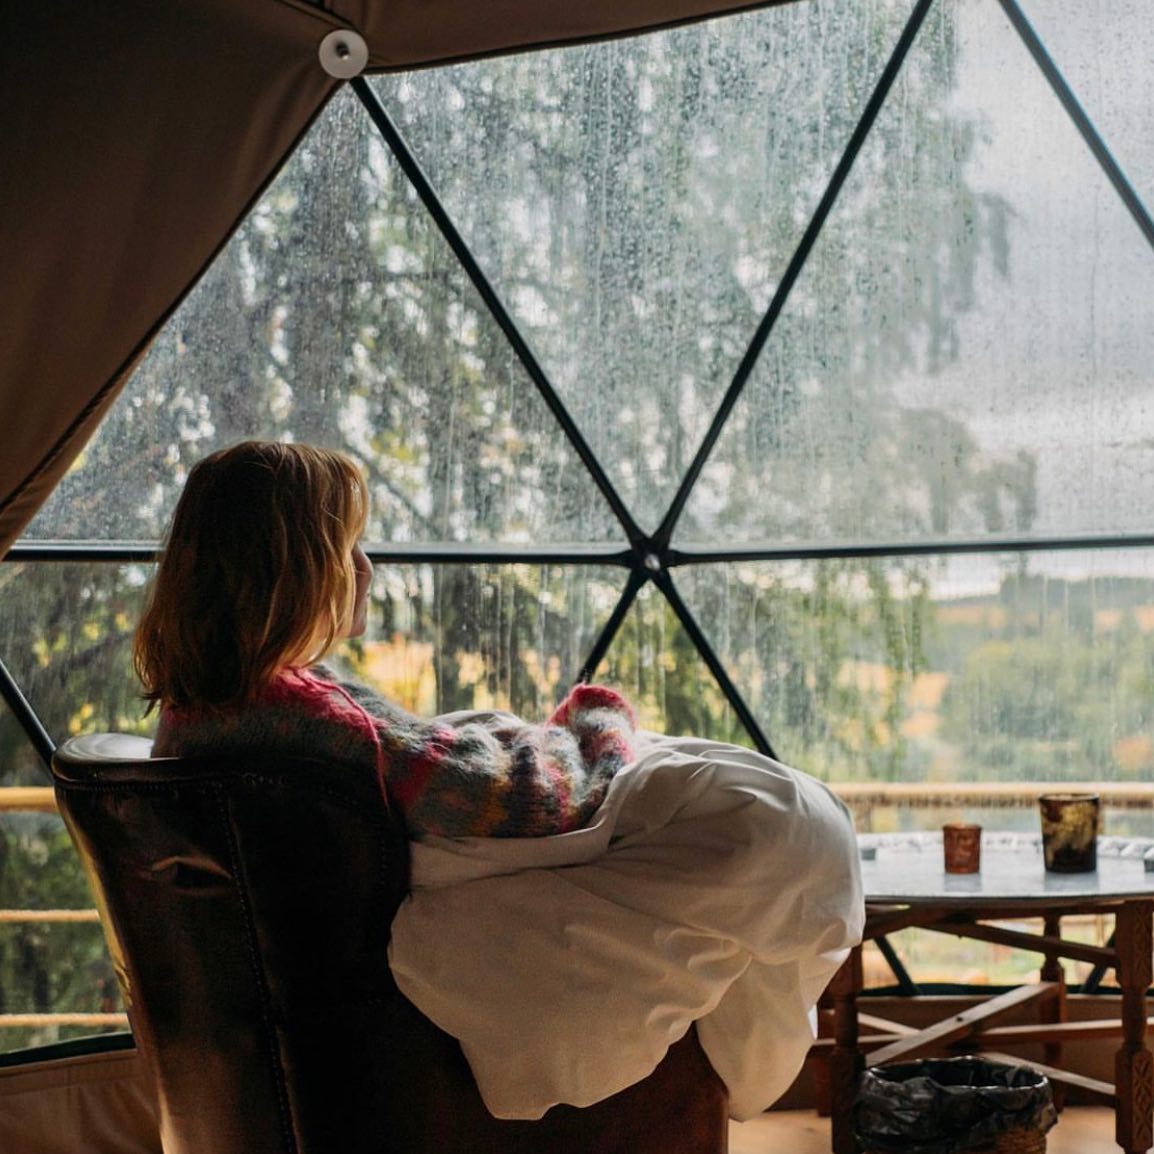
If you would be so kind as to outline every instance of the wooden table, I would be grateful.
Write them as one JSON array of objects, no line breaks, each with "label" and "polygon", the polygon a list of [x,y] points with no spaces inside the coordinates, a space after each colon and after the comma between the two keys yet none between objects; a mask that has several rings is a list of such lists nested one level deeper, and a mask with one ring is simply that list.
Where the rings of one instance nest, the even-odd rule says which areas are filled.
[{"label": "wooden table", "polygon": [[[858,1154],[849,1111],[867,1057],[871,1066],[964,1050],[999,1061],[1031,1065],[1049,1076],[1058,1094],[1069,1083],[1110,1098],[1115,1102],[1117,1143],[1126,1154],[1144,1154],[1154,1143],[1154,1057],[1146,1046],[1147,994],[1152,978],[1154,874],[1145,868],[1145,858],[1154,859],[1154,840],[1099,838],[1097,871],[1080,874],[1046,873],[1037,834],[984,833],[980,874],[945,874],[940,833],[859,835],[867,913],[865,939],[874,940],[912,926],[1034,951],[1044,955],[1039,982],[992,996],[971,1009],[919,1030],[859,1012],[857,999],[861,989],[861,948],[856,948],[829,987],[834,1037],[829,1059],[832,1143],[835,1154]],[[1121,1017],[1100,1022],[1067,1022],[1062,957],[1115,969],[1122,996]],[[1062,1068],[1062,1044],[1104,1035],[1120,1037],[1113,1084],[1087,1078]],[[1091,912],[1115,915],[1115,935],[1107,945],[1089,945],[1061,937],[1062,917]],[[1023,1042],[1044,1042],[1044,1063],[1009,1057],[997,1048]],[[1030,1003],[1037,1007],[1038,1025],[997,1027],[996,1020]],[[1037,934],[986,922],[1018,918],[1041,919],[1043,929]],[[863,1024],[877,1033],[868,1038],[858,1034]]]}]

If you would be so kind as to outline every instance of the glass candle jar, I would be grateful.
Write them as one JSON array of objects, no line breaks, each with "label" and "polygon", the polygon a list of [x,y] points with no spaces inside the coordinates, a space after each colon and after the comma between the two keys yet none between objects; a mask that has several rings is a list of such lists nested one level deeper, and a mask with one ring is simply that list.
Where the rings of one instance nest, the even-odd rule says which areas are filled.
[{"label": "glass candle jar", "polygon": [[1097,869],[1097,844],[1100,798],[1095,794],[1056,793],[1039,796],[1039,802],[1044,862],[1046,870],[1062,873],[1091,872]]},{"label": "glass candle jar", "polygon": [[956,822],[944,824],[942,828],[943,839],[944,868],[947,873],[958,874],[976,873],[980,871],[981,843],[981,826],[976,824]]}]

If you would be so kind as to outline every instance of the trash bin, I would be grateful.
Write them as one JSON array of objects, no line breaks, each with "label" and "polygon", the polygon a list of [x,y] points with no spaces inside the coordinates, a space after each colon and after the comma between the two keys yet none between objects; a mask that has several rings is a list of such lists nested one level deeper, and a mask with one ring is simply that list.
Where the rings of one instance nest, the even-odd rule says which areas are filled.
[{"label": "trash bin", "polygon": [[992,1151],[998,1154],[1045,1154],[1045,1133],[1057,1122],[1049,1079],[1028,1067],[1008,1065],[974,1057],[948,1059],[918,1061],[866,1069],[852,1111],[853,1130],[865,1154],[962,1154],[973,1151]]}]

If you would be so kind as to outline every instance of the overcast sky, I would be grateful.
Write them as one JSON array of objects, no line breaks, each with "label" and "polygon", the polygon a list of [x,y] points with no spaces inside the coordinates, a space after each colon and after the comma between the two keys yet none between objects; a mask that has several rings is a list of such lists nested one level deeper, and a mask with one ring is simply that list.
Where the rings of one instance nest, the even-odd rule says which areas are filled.
[{"label": "overcast sky", "polygon": [[[984,139],[966,176],[971,187],[999,194],[1012,205],[1009,278],[1003,280],[983,265],[976,308],[962,320],[961,363],[932,380],[903,382],[902,395],[911,402],[934,400],[962,418],[991,453],[1030,449],[1039,461],[1039,534],[1101,530],[1154,531],[1154,254],[994,0],[964,0],[959,5],[964,40],[956,106],[981,117]],[[1035,0],[1034,24],[1140,193],[1154,190],[1154,7],[1150,3]]]}]

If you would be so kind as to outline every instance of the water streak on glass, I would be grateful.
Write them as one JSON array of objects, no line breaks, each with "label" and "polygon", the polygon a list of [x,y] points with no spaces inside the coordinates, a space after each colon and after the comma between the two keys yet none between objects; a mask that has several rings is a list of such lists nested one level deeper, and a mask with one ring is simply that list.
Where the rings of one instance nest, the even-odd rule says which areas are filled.
[{"label": "water streak on glass", "polygon": [[820,196],[910,10],[910,3],[895,1],[864,5],[794,4],[626,40],[490,60],[372,81],[462,232],[634,516],[650,530],[660,521]]},{"label": "water streak on glass", "polygon": [[45,781],[42,765],[35,749],[6,703],[0,700],[0,788],[18,785],[44,785]]},{"label": "water streak on glass", "polygon": [[[97,731],[151,732],[156,719],[144,720],[144,706],[132,664],[132,635],[143,608],[150,566],[89,563],[8,563],[0,567],[0,654],[53,741],[58,745],[72,735]],[[22,759],[0,762],[0,772],[11,772],[10,765],[20,765],[17,776],[6,784],[45,784],[44,767]]]},{"label": "water streak on glass", "polygon": [[344,644],[337,654],[354,672],[390,700],[424,716],[463,709],[506,710],[533,720],[544,720],[571,687],[573,674],[616,604],[626,581],[624,570],[591,566],[439,565],[376,565],[367,636]]},{"label": "water streak on glass", "polygon": [[1077,0],[1026,0],[1020,5],[1051,57],[1149,211],[1154,202],[1154,147],[1150,142],[1154,132],[1154,72],[1149,65],[1154,58],[1154,8],[1143,0],[1110,0],[1091,5]]},{"label": "water streak on glass", "polygon": [[[691,543],[814,541],[829,544],[1149,531],[1152,524],[1147,496],[1154,485],[1154,404],[1150,403],[1154,349],[1154,255],[998,5],[936,5],[789,302],[686,510],[677,540]],[[1142,145],[1154,151],[1154,133]]]},{"label": "water streak on glass", "polygon": [[1154,771],[1154,555],[1144,549],[884,560],[753,563],[680,568],[677,583],[734,681],[771,734],[779,757],[827,780],[916,782],[1060,781],[1147,782]]},{"label": "water streak on glass", "polygon": [[385,542],[601,542],[620,537],[615,521],[587,480],[584,469],[360,106],[347,92],[333,101],[244,224],[160,335],[96,437],[27,532],[30,538],[158,539],[191,463],[218,447],[251,437],[309,442],[351,451],[367,468],[373,504],[368,537]]},{"label": "water streak on glass", "polygon": [[753,743],[730,706],[722,690],[663,595],[651,584],[643,587],[626,616],[615,643],[597,672],[596,679],[620,687],[635,705],[642,729],[669,734],[690,734],[752,747]]}]

